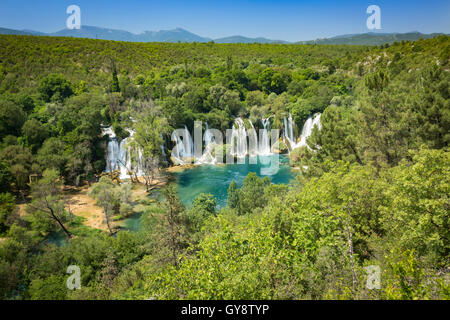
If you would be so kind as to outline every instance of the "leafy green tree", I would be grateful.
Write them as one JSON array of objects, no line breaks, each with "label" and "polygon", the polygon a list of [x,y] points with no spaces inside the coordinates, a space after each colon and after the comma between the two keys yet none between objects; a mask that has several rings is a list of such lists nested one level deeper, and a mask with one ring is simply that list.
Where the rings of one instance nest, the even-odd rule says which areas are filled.
[{"label": "leafy green tree", "polygon": [[236,91],[227,90],[221,98],[220,101],[219,107],[224,109],[227,110],[233,114],[238,114],[241,110],[242,106],[239,93]]},{"label": "leafy green tree", "polygon": [[318,72],[311,69],[309,68],[305,68],[307,69],[300,70],[298,73],[299,79],[306,80],[319,80],[320,76],[320,75]]},{"label": "leafy green tree", "polygon": [[382,289],[382,298],[390,300],[418,300],[441,299],[448,299],[448,294],[449,286],[446,281],[432,274],[427,273],[426,269],[418,258],[417,253],[413,250],[401,251],[397,249],[389,253],[387,257],[387,264],[386,268],[381,276],[385,279],[384,281],[385,285]]},{"label": "leafy green tree", "polygon": [[[188,230],[191,235],[195,236],[195,234],[200,232],[206,221],[210,216],[215,216],[216,212],[216,200],[213,195],[209,194],[204,194],[202,193],[196,197],[192,203],[192,207],[187,210],[187,218]],[[197,243],[198,238],[193,240]]]},{"label": "leafy green tree", "polygon": [[119,275],[120,269],[119,269],[117,264],[117,260],[114,253],[113,252],[109,252],[103,263],[103,268],[101,272],[101,281],[103,285],[107,288],[111,288],[113,286],[115,278]]},{"label": "leafy green tree", "polygon": [[73,94],[71,83],[66,79],[65,79],[63,75],[57,74],[52,74],[45,77],[40,81],[38,89],[42,97],[45,102],[50,102],[51,100],[56,101],[62,101],[69,97]]},{"label": "leafy green tree", "polygon": [[225,94],[227,90],[226,88],[219,84],[210,87],[209,91],[208,101],[208,105],[212,108],[222,109],[223,98],[222,98]]},{"label": "leafy green tree", "polygon": [[24,111],[29,114],[30,113],[34,110],[35,106],[35,103],[32,97],[27,94],[23,94],[16,98],[16,104]]},{"label": "leafy green tree", "polygon": [[28,187],[27,184],[29,180],[29,176],[33,171],[33,157],[29,149],[19,145],[11,145],[6,147],[0,151],[0,158],[6,167],[9,168],[9,171],[14,180],[13,184],[17,189],[22,190],[26,189]]},{"label": "leafy green tree", "polygon": [[266,200],[263,196],[265,187],[269,186],[271,182],[270,178],[266,177],[262,179],[257,176],[256,173],[250,172],[244,180],[243,186],[239,191],[239,214],[246,214],[251,213],[254,209],[259,208],[263,208],[266,204]]},{"label": "leafy green tree", "polygon": [[290,82],[290,77],[281,73],[270,68],[266,68],[261,74],[258,79],[258,83],[261,88],[264,92],[269,93],[273,92],[277,94],[281,94],[282,92],[286,91],[288,83]]},{"label": "leafy green tree", "polygon": [[412,108],[417,118],[417,133],[425,142],[430,148],[440,148],[447,147],[450,142],[450,134],[448,129],[450,126],[450,105],[449,82],[448,75],[441,67],[435,66],[426,69],[421,73],[423,83],[418,84],[418,88]]},{"label": "leafy green tree", "polygon": [[209,194],[201,194],[195,198],[192,204],[194,209],[198,210],[203,211],[211,215],[215,215],[216,205],[216,201],[213,195]]},{"label": "leafy green tree", "polygon": [[[162,166],[164,158],[162,151],[162,147],[164,144],[164,136],[167,136],[170,132],[170,128],[166,119],[161,114],[160,110],[153,105],[144,108],[138,116],[138,120],[134,124],[135,133],[130,144],[134,151],[134,167],[143,170],[146,190],[150,191],[151,186],[158,171]],[[137,181],[137,174],[135,171],[136,179]]]},{"label": "leafy green tree", "polygon": [[7,230],[10,225],[12,225],[12,219],[11,219],[16,208],[15,199],[15,197],[9,193],[0,193],[0,234],[2,234]]},{"label": "leafy green tree", "polygon": [[0,193],[2,193],[6,192],[10,190],[11,182],[13,181],[13,177],[10,171],[5,162],[1,161],[0,164]]},{"label": "leafy green tree", "polygon": [[100,178],[98,183],[94,184],[89,192],[89,196],[90,196],[96,200],[98,205],[102,208],[105,216],[105,220],[109,231],[111,235],[114,234],[111,223],[111,217],[116,213],[120,212],[121,205],[129,203],[131,195],[129,188],[124,186],[118,187],[114,183],[109,177],[104,176]]},{"label": "leafy green tree", "polygon": [[330,60],[328,60],[324,62],[324,67],[325,65],[328,69],[328,74],[330,75],[334,74],[336,70],[336,66],[334,61]]},{"label": "leafy green tree", "polygon": [[[360,114],[359,114],[361,123],[358,125],[360,134],[359,153],[364,155],[361,160],[365,163],[374,163],[377,167],[386,164],[393,166],[398,164],[402,157],[406,155],[408,149],[412,148],[418,143],[413,139],[411,139],[411,126],[415,126],[412,114],[408,105],[405,101],[404,92],[401,87],[391,82],[388,84],[387,78],[382,71],[366,84],[370,90],[364,93],[361,98]],[[375,84],[370,84],[372,80]],[[395,104],[396,108],[391,107]]]},{"label": "leafy green tree", "polygon": [[29,291],[31,300],[63,300],[67,298],[67,294],[68,290],[65,283],[65,278],[60,275],[51,275],[44,279],[39,278],[32,281],[30,285]]},{"label": "leafy green tree", "polygon": [[383,88],[387,87],[389,83],[389,77],[388,75],[385,71],[381,70],[377,72],[372,74],[367,75],[366,79],[365,80],[365,84],[368,89],[374,91],[379,91],[379,92],[383,90]]},{"label": "leafy green tree", "polygon": [[66,166],[67,158],[63,151],[65,148],[65,144],[62,140],[55,137],[52,137],[45,140],[41,148],[38,150],[36,159],[40,165],[44,168],[52,168],[57,170],[60,172],[64,172]]},{"label": "leafy green tree", "polygon": [[94,169],[92,163],[92,150],[88,141],[85,141],[76,145],[72,154],[67,160],[66,169],[68,179],[76,185],[80,185],[81,179],[83,178],[87,179],[89,183],[93,173]]},{"label": "leafy green tree", "polygon": [[401,250],[414,250],[421,257],[427,260],[430,265],[436,266],[443,266],[447,263],[450,250],[448,240],[450,236],[448,222],[448,196],[450,189],[449,173],[450,169],[449,153],[442,150],[430,150],[422,149],[412,154],[413,162],[409,164],[406,160],[393,170],[391,185],[386,191],[389,201],[382,208],[385,229],[389,231],[389,235],[395,240],[395,246]]},{"label": "leafy green tree", "polygon": [[304,91],[306,85],[304,81],[298,81],[294,80],[290,82],[288,86],[287,91],[290,95],[301,96]]},{"label": "leafy green tree", "polygon": [[152,237],[153,241],[155,244],[155,257],[164,264],[168,262],[175,267],[179,265],[181,255],[187,247],[186,220],[184,213],[185,208],[178,198],[174,185],[170,185],[165,187],[162,191],[165,200],[160,208],[152,215],[156,220]]},{"label": "leafy green tree", "polygon": [[198,88],[193,88],[185,93],[182,98],[183,102],[184,105],[187,109],[192,110],[195,112],[208,112],[209,110],[208,106],[206,106],[206,101],[209,91],[207,87],[203,86]]},{"label": "leafy green tree", "polygon": [[26,114],[21,108],[11,101],[4,100],[0,100],[0,137],[1,139],[7,135],[13,135],[20,136],[20,130],[26,119]]},{"label": "leafy green tree", "polygon": [[22,128],[22,134],[27,145],[31,147],[35,152],[37,149],[47,137],[48,133],[46,127],[42,125],[42,123],[35,119],[30,119],[25,122]]},{"label": "leafy green tree", "polygon": [[228,188],[228,193],[227,191],[228,197],[227,202],[227,206],[232,209],[235,209],[239,207],[239,189],[238,189],[235,181],[233,180],[230,184]]},{"label": "leafy green tree", "polygon": [[112,66],[112,75],[111,88],[111,92],[120,92],[119,80],[118,79],[116,67],[115,63],[113,61]]},{"label": "leafy green tree", "polygon": [[63,183],[59,173],[56,169],[46,169],[43,174],[41,179],[36,182],[32,183],[31,188],[32,202],[28,204],[27,209],[33,216],[36,220],[45,219],[50,221],[59,226],[68,238],[72,238],[72,235],[63,223],[67,220],[67,213],[65,210],[64,200],[61,194]]}]

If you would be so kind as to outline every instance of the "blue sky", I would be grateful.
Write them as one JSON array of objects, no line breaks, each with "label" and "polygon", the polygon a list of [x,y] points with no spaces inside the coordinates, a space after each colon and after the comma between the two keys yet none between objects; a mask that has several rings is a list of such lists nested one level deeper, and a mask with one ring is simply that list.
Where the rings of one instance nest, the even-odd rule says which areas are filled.
[{"label": "blue sky", "polygon": [[67,19],[66,8],[73,3],[80,6],[82,14],[82,24],[110,28],[121,29],[137,33],[147,30],[171,29],[180,27],[205,37],[216,38],[238,34],[251,37],[263,36],[268,38],[292,41],[306,40],[352,33],[361,33],[371,31],[366,28],[366,10],[369,5],[378,5],[381,9],[381,32],[400,32],[419,31],[425,33],[439,32],[450,33],[450,0],[355,1],[319,0],[314,1],[286,0],[225,0],[221,1],[189,0],[162,0],[158,1],[148,0],[55,0],[0,0],[0,27],[19,29],[28,29],[46,32],[54,32],[64,28]]}]

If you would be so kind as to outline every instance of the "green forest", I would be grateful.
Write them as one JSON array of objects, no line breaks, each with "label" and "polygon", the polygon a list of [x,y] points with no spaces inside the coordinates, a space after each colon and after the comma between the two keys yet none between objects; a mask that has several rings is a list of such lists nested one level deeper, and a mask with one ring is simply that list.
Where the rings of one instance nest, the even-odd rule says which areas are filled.
[{"label": "green forest", "polygon": [[[450,38],[445,35],[425,40],[396,42],[379,46],[296,44],[140,43],[71,38],[0,35],[0,300],[121,299],[397,299],[450,299],[450,148]],[[163,159],[161,144],[169,151],[174,147],[169,135],[175,128],[193,129],[195,120],[224,131],[232,127],[236,116],[252,120],[258,130],[261,124],[251,119],[271,118],[273,128],[283,129],[283,121],[290,113],[299,132],[308,117],[321,112],[321,128],[315,127],[305,146],[289,152],[290,165],[297,174],[290,184],[275,184],[250,172],[241,186],[229,184],[227,205],[219,209],[213,195],[200,193],[188,207],[181,202],[169,173],[173,164]],[[134,132],[133,142],[146,159],[144,177],[127,183],[105,172],[108,136],[102,134],[103,128],[111,126],[120,141]],[[102,227],[95,227],[69,205],[67,196],[85,189],[101,214]],[[142,227],[136,232],[121,229],[117,223],[138,210],[142,213]],[[78,265],[81,271],[81,289],[67,290],[67,266]],[[379,267],[380,281],[378,289],[367,286],[369,266]],[[160,186],[155,181],[162,175],[169,181]],[[57,234],[63,239],[62,244],[51,239]]]}]

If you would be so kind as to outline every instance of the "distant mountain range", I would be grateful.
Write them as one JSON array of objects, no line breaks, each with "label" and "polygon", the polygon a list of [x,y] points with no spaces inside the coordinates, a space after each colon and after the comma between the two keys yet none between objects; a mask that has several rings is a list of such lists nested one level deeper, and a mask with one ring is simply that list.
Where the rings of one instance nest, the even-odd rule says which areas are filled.
[{"label": "distant mountain range", "polygon": [[[53,33],[45,33],[29,30],[16,30],[4,28],[0,28],[0,34],[25,35],[71,37],[109,40],[135,42],[208,42],[213,41],[217,43],[268,43],[289,44],[290,42],[279,40],[273,40],[261,37],[257,38],[250,38],[238,35],[224,38],[214,39],[199,36],[186,30],[179,28],[171,30],[147,31],[137,34],[122,30],[111,29],[89,26],[83,26],[80,30],[75,29],[73,30],[66,29]],[[402,41],[402,40],[415,41],[421,38],[426,39],[441,35],[443,33],[424,34],[417,32],[412,32],[408,33],[374,33],[352,34],[314,40],[296,42],[296,44],[332,44],[355,45],[378,45]]]},{"label": "distant mountain range", "polygon": [[261,37],[255,38],[250,38],[242,36],[236,35],[238,36],[233,36],[216,39],[213,41],[216,43],[269,43],[284,44],[288,44],[291,43],[286,41],[280,40],[273,40]]},{"label": "distant mountain range", "polygon": [[308,41],[302,41],[297,43],[302,44],[318,44],[341,45],[380,45],[388,43],[391,44],[395,42],[408,41],[416,41],[422,38],[425,39],[433,38],[440,35],[444,35],[442,33],[422,34],[422,33],[415,31],[416,32],[404,33],[373,33],[373,32],[361,34],[355,34],[343,35],[330,38],[326,38]]}]

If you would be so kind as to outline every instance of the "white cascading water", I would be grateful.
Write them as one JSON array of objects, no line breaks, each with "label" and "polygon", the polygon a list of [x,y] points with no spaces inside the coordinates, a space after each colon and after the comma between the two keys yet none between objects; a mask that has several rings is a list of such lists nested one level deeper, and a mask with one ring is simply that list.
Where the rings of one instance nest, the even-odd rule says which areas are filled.
[{"label": "white cascading water", "polygon": [[307,146],[306,140],[310,136],[315,125],[317,125],[320,130],[321,127],[320,119],[321,115],[322,114],[318,114],[313,117],[311,116],[308,118],[303,127],[301,135],[298,142],[296,139],[294,133],[294,126],[291,113],[288,118],[284,118],[284,135],[285,139],[288,143],[288,147],[290,151],[303,146]]},{"label": "white cascading water", "polygon": [[119,143],[118,143],[116,138],[111,136],[107,146],[107,154],[106,161],[107,159],[106,166],[106,172],[114,171],[115,170],[119,169]]},{"label": "white cascading water", "polygon": [[248,138],[248,155],[254,157],[259,155],[258,136],[256,131],[251,121],[248,119],[249,125],[250,123],[250,128],[247,132]]},{"label": "white cascading water", "polygon": [[294,133],[292,116],[290,113],[288,118],[284,118],[284,136],[288,143],[288,149],[291,150],[295,149],[295,145],[297,144]]},{"label": "white cascading water", "polygon": [[263,119],[261,121],[263,126],[262,137],[260,137],[259,152],[258,150],[259,155],[269,155],[271,154],[271,150],[269,134],[270,130],[270,116],[269,118]]},{"label": "white cascading water", "polygon": [[188,158],[192,158],[194,153],[193,150],[193,143],[192,138],[187,127],[188,126],[185,126],[185,130],[186,144],[186,157]]},{"label": "white cascading water", "polygon": [[216,144],[214,142],[214,136],[211,132],[207,123],[206,123],[205,127],[205,131],[204,138],[205,148],[202,157],[195,163],[198,164],[214,164],[217,162],[215,157],[213,153],[214,148]]},{"label": "white cascading water", "polygon": [[118,164],[120,171],[120,179],[124,179],[129,178],[128,172],[131,170],[131,157],[129,152],[127,148],[126,149],[126,144],[128,140],[128,138],[126,138],[121,141],[119,145],[119,160]]},{"label": "white cascading water", "polygon": [[296,146],[296,148],[300,147],[305,146],[307,145],[306,141],[309,136],[310,136],[315,125],[317,125],[319,130],[321,127],[320,120],[321,114],[318,114],[314,117],[309,117],[305,123],[303,127],[302,132],[299,143]]},{"label": "white cascading water", "polygon": [[191,162],[193,155],[193,144],[191,136],[186,126],[185,127],[183,138],[174,131],[172,135],[172,141],[176,142],[176,146],[172,152],[172,156],[174,159],[175,163],[180,165],[184,165]]},{"label": "white cascading water", "polygon": [[107,147],[106,166],[105,172],[109,172],[119,170],[120,172],[120,179],[125,179],[129,177],[128,172],[130,167],[131,161],[129,154],[126,149],[126,143],[128,138],[124,139],[119,143],[116,136],[111,127],[109,127],[103,130],[103,135],[108,135],[109,139]]},{"label": "white cascading water", "polygon": [[172,157],[173,157],[176,164],[183,164],[183,162],[182,158],[185,152],[185,146],[181,137],[176,135],[175,132],[172,135],[172,141],[176,142],[176,145],[172,151]]},{"label": "white cascading water", "polygon": [[137,159],[132,163],[131,151],[127,144],[133,137],[135,131],[128,130],[130,136],[124,139],[119,143],[116,136],[110,127],[103,130],[103,134],[109,134],[109,139],[107,147],[106,164],[106,173],[113,171],[120,171],[119,179],[126,179],[130,178],[130,172],[135,171],[138,177],[143,176],[142,163],[143,161],[142,150],[138,149],[137,152]]},{"label": "white cascading water", "polygon": [[234,122],[232,130],[231,147],[231,155],[239,158],[243,158],[247,156],[247,133],[244,122],[242,118],[236,118],[235,122]]}]

